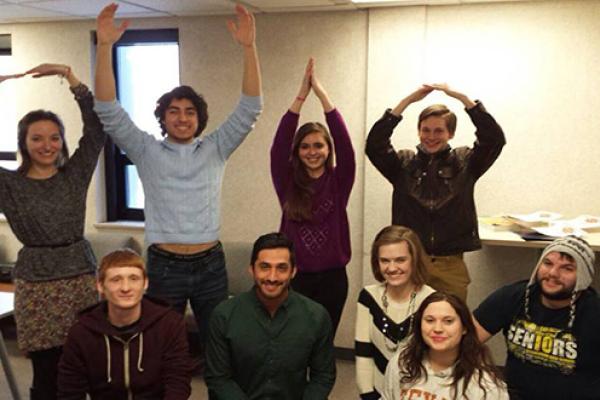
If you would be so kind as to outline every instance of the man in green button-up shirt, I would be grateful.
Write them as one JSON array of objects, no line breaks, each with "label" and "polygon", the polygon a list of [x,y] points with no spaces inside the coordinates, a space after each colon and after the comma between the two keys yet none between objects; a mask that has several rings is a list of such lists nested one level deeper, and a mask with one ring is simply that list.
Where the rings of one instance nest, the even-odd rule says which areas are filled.
[{"label": "man in green button-up shirt", "polygon": [[220,304],[213,312],[210,322],[207,349],[207,366],[205,378],[211,400],[265,399],[282,400],[312,400],[327,399],[335,381],[335,363],[333,355],[333,342],[331,321],[327,311],[318,303],[290,290],[290,282],[296,272],[295,260],[292,242],[279,232],[260,236],[254,244],[249,271],[255,281],[255,285],[250,291]]}]

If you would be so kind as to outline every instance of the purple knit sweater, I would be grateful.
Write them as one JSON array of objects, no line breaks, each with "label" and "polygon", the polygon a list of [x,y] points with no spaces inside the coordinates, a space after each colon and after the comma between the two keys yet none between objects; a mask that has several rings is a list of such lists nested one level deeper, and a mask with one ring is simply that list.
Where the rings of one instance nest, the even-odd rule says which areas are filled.
[{"label": "purple knit sweater", "polygon": [[[293,221],[282,215],[280,230],[294,242],[299,272],[320,272],[332,269],[344,268],[351,258],[351,252],[349,227],[346,209],[355,176],[355,161],[354,152],[346,126],[340,113],[335,109],[325,114],[327,123],[334,142],[336,165],[333,169],[326,170],[324,174],[311,183],[314,190],[312,219],[304,221]],[[282,118],[278,127],[271,150],[271,175],[281,207],[285,204],[289,188],[293,181],[291,158],[292,142],[299,122],[299,114],[288,111]]]}]

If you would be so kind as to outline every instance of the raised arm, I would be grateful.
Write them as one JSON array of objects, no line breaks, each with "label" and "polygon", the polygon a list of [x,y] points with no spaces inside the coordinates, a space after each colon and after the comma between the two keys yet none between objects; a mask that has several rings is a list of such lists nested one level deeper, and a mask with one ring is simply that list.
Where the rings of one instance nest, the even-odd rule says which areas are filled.
[{"label": "raised arm", "polygon": [[139,129],[116,100],[116,90],[114,73],[112,63],[112,47],[121,37],[129,25],[129,21],[123,21],[119,25],[115,25],[115,16],[118,6],[114,3],[104,7],[97,18],[97,39],[95,81],[95,103],[94,107],[103,125],[106,132],[120,149],[126,152],[129,159],[138,165],[142,162],[147,144],[157,141],[153,136]]},{"label": "raised arm", "polygon": [[433,91],[435,89],[430,85],[426,85],[424,84],[416,90],[401,100],[396,107],[392,109],[391,114],[397,117],[400,117],[406,108],[413,103],[420,101]]},{"label": "raised arm", "polygon": [[236,11],[237,23],[230,19],[227,23],[228,29],[231,33],[235,41],[243,47],[244,55],[244,66],[242,90],[243,94],[250,96],[259,96],[262,94],[260,69],[258,56],[256,48],[256,32],[254,15],[241,5],[237,4],[235,9]]},{"label": "raised arm", "polygon": [[413,103],[421,100],[435,89],[429,85],[423,85],[401,100],[394,109],[386,111],[384,115],[373,125],[368,135],[365,150],[369,159],[381,174],[392,183],[394,183],[397,175],[401,170],[402,166],[402,162],[392,145],[390,139],[394,129],[402,119],[402,114],[407,107]]},{"label": "raised arm", "polygon": [[315,94],[319,99],[325,113],[326,119],[334,144],[336,159],[336,178],[338,181],[339,187],[342,192],[342,197],[347,201],[354,183],[356,166],[354,151],[348,130],[341,114],[334,106],[327,93],[317,77],[314,67],[311,76],[311,86]]},{"label": "raised arm", "polygon": [[77,182],[83,185],[87,185],[92,175],[96,165],[99,154],[104,145],[106,137],[103,127],[93,109],[94,105],[93,97],[87,86],[81,83],[70,66],[59,64],[54,64],[46,63],[37,66],[25,72],[35,78],[39,78],[51,76],[60,76],[68,81],[71,91],[74,95],[80,109],[83,126],[83,134],[79,142],[78,147],[69,160],[67,164],[67,170],[70,176],[77,180]]},{"label": "raised arm", "polygon": [[300,114],[301,109],[306,99],[310,93],[311,87],[311,76],[313,71],[314,63],[314,59],[311,57],[308,62],[305,71],[300,88],[297,95],[289,109],[292,113]]},{"label": "raised arm", "polygon": [[320,82],[317,76],[316,71],[313,64],[313,69],[311,75],[311,85],[314,92],[320,101],[322,105],[324,112],[327,113],[331,112],[335,108],[328,95],[324,88]]},{"label": "raised arm", "polygon": [[20,78],[25,75],[24,73],[20,73],[18,74],[4,75],[0,75],[0,83],[4,82],[5,80],[14,79]]},{"label": "raised arm", "polygon": [[437,90],[442,91],[449,96],[458,100],[464,105],[465,109],[476,128],[475,134],[477,139],[474,144],[473,149],[468,161],[468,165],[474,176],[479,177],[487,171],[499,156],[506,140],[502,129],[492,116],[488,113],[482,103],[473,101],[466,95],[451,88],[446,84],[433,84],[430,86]]},{"label": "raised arm", "polygon": [[432,84],[427,86],[435,90],[441,91],[450,97],[454,98],[460,101],[464,106],[467,110],[472,108],[476,106],[476,103],[472,100],[466,95],[451,88],[445,83],[440,84]]},{"label": "raised arm", "polygon": [[293,139],[299,122],[299,115],[290,109],[284,114],[279,123],[270,152],[270,167],[272,180],[281,206],[284,205],[287,188],[292,178],[291,171],[291,156]]},{"label": "raised arm", "polygon": [[307,63],[298,94],[287,112],[283,115],[278,126],[270,152],[271,160],[271,175],[273,183],[281,205],[283,206],[288,185],[291,179],[291,156],[293,139],[298,125],[300,112],[303,105],[312,88],[311,80],[314,64],[314,59],[310,58]]},{"label": "raised arm", "polygon": [[74,88],[80,85],[81,83],[72,70],[70,66],[59,64],[44,63],[37,66],[27,71],[26,74],[30,75],[34,78],[38,78],[50,76],[60,76],[68,81],[70,87]]},{"label": "raised arm", "polygon": [[120,38],[129,25],[129,20],[123,21],[119,26],[115,25],[114,16],[119,5],[112,3],[102,9],[97,18],[97,42],[96,55],[95,86],[96,98],[101,101],[113,101],[116,97],[116,90],[115,79],[112,64],[112,47]]}]

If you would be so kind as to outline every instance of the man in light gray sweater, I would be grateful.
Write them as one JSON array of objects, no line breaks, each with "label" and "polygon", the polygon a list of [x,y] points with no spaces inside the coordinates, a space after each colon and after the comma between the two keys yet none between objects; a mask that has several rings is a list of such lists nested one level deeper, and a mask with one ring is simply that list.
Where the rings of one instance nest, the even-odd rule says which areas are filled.
[{"label": "man in light gray sweater", "polygon": [[160,141],[138,128],[116,100],[115,80],[112,65],[112,48],[127,28],[128,20],[116,26],[114,19],[117,5],[111,4],[104,8],[97,18],[96,87],[96,110],[106,131],[137,167],[144,188],[145,202],[145,231],[148,253],[149,294],[169,300],[177,310],[183,313],[189,299],[197,321],[202,347],[205,342],[208,318],[212,310],[227,294],[227,278],[223,251],[219,241],[220,195],[223,174],[226,161],[251,130],[262,109],[261,82],[259,65],[255,42],[254,16],[241,5],[236,6],[237,22],[229,21],[228,28],[234,39],[243,49],[244,68],[241,99],[232,114],[214,131],[200,139],[199,135],[206,125],[207,116],[206,103],[190,86],[180,86],[160,97],[155,113],[166,138]]}]

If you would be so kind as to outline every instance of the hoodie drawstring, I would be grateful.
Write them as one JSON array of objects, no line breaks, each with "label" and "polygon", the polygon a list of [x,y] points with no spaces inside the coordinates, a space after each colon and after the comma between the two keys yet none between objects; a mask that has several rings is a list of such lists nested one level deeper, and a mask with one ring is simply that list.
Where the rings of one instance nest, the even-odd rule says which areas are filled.
[{"label": "hoodie drawstring", "polygon": [[144,370],[141,365],[142,364],[143,352],[143,332],[140,333],[139,341],[138,360],[137,364],[137,368],[139,372],[143,372]]},{"label": "hoodie drawstring", "polygon": [[111,356],[110,345],[108,336],[105,334],[103,334],[107,353],[107,383],[111,383],[112,379],[111,374]]}]

